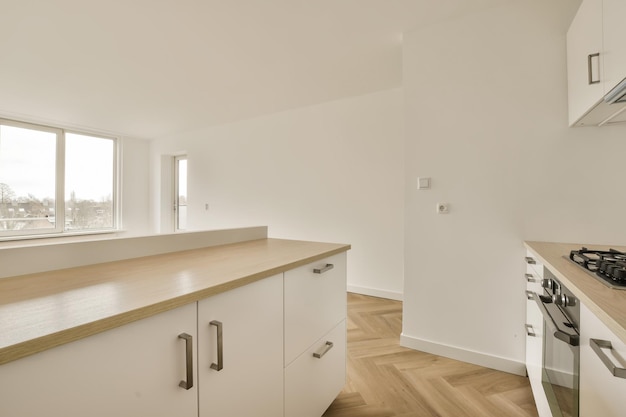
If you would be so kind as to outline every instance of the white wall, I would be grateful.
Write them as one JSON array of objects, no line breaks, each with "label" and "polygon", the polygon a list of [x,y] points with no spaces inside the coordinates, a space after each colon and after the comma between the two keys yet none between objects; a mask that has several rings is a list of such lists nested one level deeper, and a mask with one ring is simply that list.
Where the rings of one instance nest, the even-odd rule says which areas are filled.
[{"label": "white wall", "polygon": [[147,140],[123,138],[121,142],[122,146],[122,165],[121,169],[122,199],[122,227],[124,231],[121,235],[126,237],[150,234],[155,232],[151,224],[150,193],[150,142]]},{"label": "white wall", "polygon": [[[403,230],[404,186],[402,112],[402,91],[395,89],[280,113],[238,123],[215,127],[153,141],[152,149],[153,178],[159,179],[163,155],[187,153],[189,176],[189,228],[194,230],[263,225],[269,226],[269,237],[349,243],[353,246],[348,255],[348,284],[350,289],[368,294],[400,298],[403,290]],[[153,184],[155,213],[154,224],[162,224],[161,219],[166,215],[159,181]]]},{"label": "white wall", "polygon": [[[405,34],[404,62],[406,142],[406,214],[404,320],[402,341],[405,345],[523,374],[525,306],[523,272],[524,240],[574,241],[592,243],[626,243],[626,222],[619,220],[626,211],[626,194],[616,190],[615,180],[624,178],[626,171],[621,161],[626,152],[626,127],[570,129],[567,124],[565,33],[579,3],[568,0],[528,0],[493,9]],[[417,176],[433,177],[431,191],[415,190]],[[451,211],[446,215],[435,215],[435,204],[440,201],[450,203]]]}]

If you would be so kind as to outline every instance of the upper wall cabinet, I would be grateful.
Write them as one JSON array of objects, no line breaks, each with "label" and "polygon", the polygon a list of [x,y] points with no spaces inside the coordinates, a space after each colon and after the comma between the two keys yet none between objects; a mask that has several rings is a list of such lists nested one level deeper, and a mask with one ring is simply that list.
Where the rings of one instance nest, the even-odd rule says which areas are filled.
[{"label": "upper wall cabinet", "polygon": [[626,1],[622,0],[603,0],[603,5],[604,59],[604,63],[605,67],[604,74],[606,86],[608,87],[607,92],[623,80],[626,76],[626,24],[624,24],[624,19],[626,15]]},{"label": "upper wall cabinet", "polygon": [[609,104],[604,102],[604,96],[626,77],[626,27],[620,20],[626,11],[626,2],[622,0],[583,0],[581,5],[567,33],[567,45],[569,126],[593,126],[626,121],[626,112],[619,113],[622,109],[626,109],[626,103]]},{"label": "upper wall cabinet", "polygon": [[573,125],[604,96],[604,77],[602,73],[604,66],[602,62],[604,58],[602,34],[602,0],[584,0],[567,33],[568,100],[569,110],[569,124]]}]

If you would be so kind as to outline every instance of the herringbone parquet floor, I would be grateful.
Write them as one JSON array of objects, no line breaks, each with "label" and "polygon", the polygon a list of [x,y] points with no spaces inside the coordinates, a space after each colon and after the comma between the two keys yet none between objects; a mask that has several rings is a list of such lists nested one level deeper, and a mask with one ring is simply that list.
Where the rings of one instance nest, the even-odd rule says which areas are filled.
[{"label": "herringbone parquet floor", "polygon": [[348,294],[348,381],[342,392],[325,413],[325,417],[537,417],[537,412],[527,378],[501,372],[458,361],[404,348],[399,345],[402,316],[402,302],[354,294]]}]

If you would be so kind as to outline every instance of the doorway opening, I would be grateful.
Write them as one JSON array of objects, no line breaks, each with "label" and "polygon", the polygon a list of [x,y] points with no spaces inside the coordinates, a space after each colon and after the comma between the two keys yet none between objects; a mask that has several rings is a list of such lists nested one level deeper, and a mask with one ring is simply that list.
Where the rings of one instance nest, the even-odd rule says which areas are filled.
[{"label": "doorway opening", "polygon": [[174,194],[174,215],[175,219],[174,223],[175,227],[175,231],[183,231],[187,229],[187,218],[188,214],[187,209],[187,155],[175,156],[174,183],[175,187]]}]

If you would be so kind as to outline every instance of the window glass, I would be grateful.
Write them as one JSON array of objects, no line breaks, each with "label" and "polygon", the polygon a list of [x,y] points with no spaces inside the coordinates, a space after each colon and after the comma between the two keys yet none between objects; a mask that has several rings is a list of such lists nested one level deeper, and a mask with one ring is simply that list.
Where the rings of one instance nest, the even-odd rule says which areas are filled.
[{"label": "window glass", "polygon": [[116,139],[100,137],[88,134],[65,132],[63,129],[9,120],[0,119],[0,237],[27,237],[74,232],[104,230],[118,227],[116,216],[118,210],[116,198],[117,146]]},{"label": "window glass", "polygon": [[65,138],[65,226],[66,230],[105,229],[114,227],[114,140],[72,133],[66,133]]},{"label": "window glass", "polygon": [[58,134],[54,132],[26,128],[12,125],[0,124],[0,232],[15,231],[9,234],[31,234],[38,230],[49,229],[55,229],[56,225],[56,181],[57,161],[56,154]]}]

